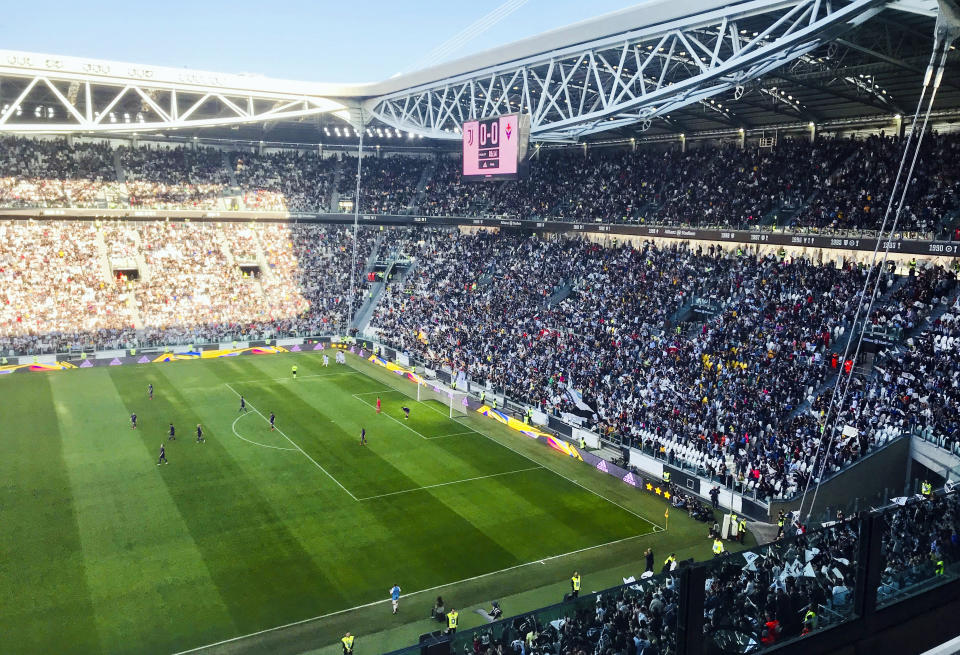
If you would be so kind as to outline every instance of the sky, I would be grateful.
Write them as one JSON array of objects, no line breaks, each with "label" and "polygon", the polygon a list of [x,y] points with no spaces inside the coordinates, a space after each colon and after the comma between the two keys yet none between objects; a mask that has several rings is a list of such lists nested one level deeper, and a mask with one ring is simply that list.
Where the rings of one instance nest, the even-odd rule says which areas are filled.
[{"label": "sky", "polygon": [[[232,1],[204,0],[144,3],[127,0],[80,1],[43,0],[39,2],[5,2],[0,28],[0,48],[232,73],[253,73],[278,78],[323,82],[373,82],[414,69],[452,37],[504,4],[505,0],[474,2],[430,0],[356,0],[344,2],[289,0]],[[636,0],[508,0],[517,10],[445,58],[453,59],[637,4]]]}]

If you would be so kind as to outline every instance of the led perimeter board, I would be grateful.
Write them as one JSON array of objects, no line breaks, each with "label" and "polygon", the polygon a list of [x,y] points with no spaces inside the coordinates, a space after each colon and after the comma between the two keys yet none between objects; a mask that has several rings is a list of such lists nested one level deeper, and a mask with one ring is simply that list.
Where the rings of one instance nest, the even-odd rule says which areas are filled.
[{"label": "led perimeter board", "polygon": [[463,161],[462,180],[469,181],[514,180],[518,178],[526,158],[529,141],[529,115],[521,114],[511,114],[464,122],[462,126],[463,146]]}]

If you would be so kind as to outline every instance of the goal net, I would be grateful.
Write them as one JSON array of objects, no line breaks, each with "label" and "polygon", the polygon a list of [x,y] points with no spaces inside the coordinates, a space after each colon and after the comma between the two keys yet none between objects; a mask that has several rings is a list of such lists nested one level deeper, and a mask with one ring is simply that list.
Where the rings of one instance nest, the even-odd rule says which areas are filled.
[{"label": "goal net", "polygon": [[467,394],[456,390],[437,381],[420,378],[421,382],[417,384],[417,400],[423,402],[434,400],[447,407],[450,419],[456,416],[466,416],[468,412]]}]

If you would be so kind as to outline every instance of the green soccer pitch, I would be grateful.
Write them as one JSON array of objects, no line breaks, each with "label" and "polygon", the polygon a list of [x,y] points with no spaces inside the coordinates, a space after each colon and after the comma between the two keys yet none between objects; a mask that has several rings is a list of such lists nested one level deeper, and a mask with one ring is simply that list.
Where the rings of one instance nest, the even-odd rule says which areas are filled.
[{"label": "green soccer pitch", "polygon": [[[408,399],[409,382],[357,358],[324,369],[316,353],[239,357],[0,376],[0,590],[0,651],[18,653],[340,652],[335,643],[346,629],[358,635],[357,653],[368,654],[415,643],[417,635],[436,628],[426,618],[438,593],[461,612],[461,628],[483,622],[472,610],[500,598],[508,615],[559,601],[575,568],[582,573],[586,592],[617,584],[623,576],[642,573],[643,550],[653,546],[658,567],[670,550],[682,557],[707,558],[706,526],[675,511],[663,531],[665,503],[479,415],[449,420],[445,406]],[[400,613],[392,616],[386,592],[395,582],[404,589]],[[206,443],[196,443],[196,423],[203,424]],[[156,465],[161,442],[170,464]],[[176,426],[176,441],[166,438],[170,421]],[[239,393],[245,397],[249,412],[239,412]],[[138,429],[130,429],[130,413],[138,414]],[[366,428],[368,445],[360,446],[360,428]],[[276,430],[270,431],[269,412],[276,414]],[[291,379],[292,364],[299,365],[298,380]],[[373,410],[378,395],[384,411]],[[407,421],[400,407],[412,408]]]}]

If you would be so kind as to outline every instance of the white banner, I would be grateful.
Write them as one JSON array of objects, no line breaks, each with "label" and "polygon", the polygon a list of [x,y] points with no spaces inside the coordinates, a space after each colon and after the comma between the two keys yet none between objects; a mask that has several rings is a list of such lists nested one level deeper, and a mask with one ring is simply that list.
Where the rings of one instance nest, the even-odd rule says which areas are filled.
[{"label": "white banner", "polygon": [[232,349],[244,349],[249,347],[249,342],[245,341],[237,341],[233,342],[221,342],[218,347],[223,350]]},{"label": "white banner", "polygon": [[531,419],[534,424],[540,426],[547,426],[549,421],[548,416],[546,413],[537,410],[533,410],[531,414]]},{"label": "white banner", "polygon": [[631,448],[629,460],[630,465],[634,466],[658,480],[662,479],[663,469],[663,465],[658,461],[636,449]]},{"label": "white banner", "polygon": [[121,358],[126,356],[127,352],[124,350],[108,350],[106,351],[100,351],[95,354],[95,359],[108,359]]},{"label": "white banner", "polygon": [[303,338],[280,338],[276,340],[276,345],[284,347],[289,346],[297,345],[301,345],[305,342]]},{"label": "white banner", "polygon": [[396,363],[402,366],[409,366],[410,364],[409,356],[405,353],[397,352],[396,355]]},{"label": "white banner", "polygon": [[573,428],[572,436],[577,444],[579,445],[581,438],[586,443],[587,447],[595,449],[600,448],[600,436],[590,431],[579,428]]}]

